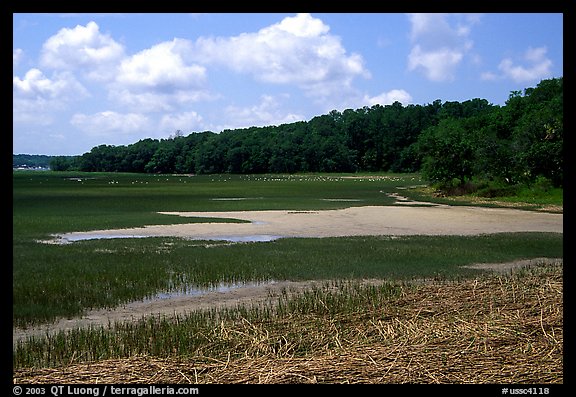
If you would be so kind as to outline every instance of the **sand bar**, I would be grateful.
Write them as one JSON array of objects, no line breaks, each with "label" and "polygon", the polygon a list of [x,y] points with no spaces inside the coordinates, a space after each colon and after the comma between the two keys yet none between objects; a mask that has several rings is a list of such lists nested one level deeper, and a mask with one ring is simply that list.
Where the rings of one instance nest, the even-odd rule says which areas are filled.
[{"label": "sand bar", "polygon": [[244,220],[251,223],[200,223],[161,225],[154,225],[135,228],[100,230],[85,232],[68,233],[57,236],[64,242],[93,238],[137,237],[165,236],[201,240],[220,239],[224,237],[248,238],[254,236],[299,237],[331,237],[379,235],[473,235],[504,232],[563,232],[563,214],[529,211],[514,209],[438,205],[422,207],[404,206],[365,206],[333,210],[305,211],[274,210],[268,211],[196,212],[159,212],[163,214],[188,217],[230,218]]},{"label": "sand bar", "polygon": [[[563,232],[563,215],[514,209],[503,209],[442,205],[419,207],[397,205],[399,206],[373,206],[357,207],[335,210],[309,211],[248,211],[226,212],[161,212],[165,214],[192,217],[231,218],[245,220],[251,223],[199,223],[150,226],[126,229],[100,230],[88,232],[69,233],[57,236],[52,242],[68,243],[76,239],[99,238],[170,236],[199,240],[219,239],[223,237],[235,237],[237,241],[250,241],[250,237],[259,236],[302,237],[323,237],[385,235],[472,235],[505,232]],[[253,303],[270,299],[270,293],[278,293],[284,288],[300,290],[320,281],[293,282],[289,281],[276,281],[258,286],[238,288],[223,292],[209,292],[205,294],[152,301],[140,301],[122,305],[114,309],[102,309],[89,311],[86,315],[71,319],[60,319],[56,323],[23,329],[13,328],[13,344],[30,336],[42,336],[50,333],[82,327],[98,326],[119,321],[134,321],[148,315],[175,315],[209,307],[235,306],[241,303]],[[512,266],[525,266],[537,261],[547,261],[546,257],[535,260],[515,262],[511,264],[478,264],[470,267],[507,270]],[[563,261],[559,258],[553,261]]]}]

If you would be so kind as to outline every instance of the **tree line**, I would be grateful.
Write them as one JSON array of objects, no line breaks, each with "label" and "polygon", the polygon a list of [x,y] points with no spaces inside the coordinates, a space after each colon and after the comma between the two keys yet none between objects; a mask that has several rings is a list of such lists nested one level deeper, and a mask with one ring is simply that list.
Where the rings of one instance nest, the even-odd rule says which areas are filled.
[{"label": "tree line", "polygon": [[554,186],[562,186],[563,176],[563,77],[541,81],[536,87],[511,92],[504,106],[490,104],[487,100],[477,98],[461,102],[435,100],[432,104],[403,106],[399,101],[387,106],[377,105],[339,112],[335,110],[307,121],[271,126],[226,130],[219,133],[209,131],[189,133],[186,137],[180,130],[168,139],[144,139],[132,144],[123,146],[101,145],[80,156],[56,156],[50,163],[52,170],[66,170],[153,173],[193,173],[197,174],[230,173],[241,174],[319,172],[364,172],[368,171],[419,172],[429,181],[444,186],[459,186],[475,180],[497,181],[506,184],[532,183],[539,178],[548,181]]},{"label": "tree line", "polygon": [[53,159],[53,156],[45,155],[16,154],[13,154],[13,168],[15,168],[46,169],[50,167],[50,163]]}]

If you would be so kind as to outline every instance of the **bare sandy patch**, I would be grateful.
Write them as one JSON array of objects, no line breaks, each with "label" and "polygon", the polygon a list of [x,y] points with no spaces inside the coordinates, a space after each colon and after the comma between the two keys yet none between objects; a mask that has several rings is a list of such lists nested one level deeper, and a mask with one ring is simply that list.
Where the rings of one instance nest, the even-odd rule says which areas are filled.
[{"label": "bare sandy patch", "polygon": [[250,223],[198,223],[146,226],[137,228],[115,229],[68,233],[56,236],[63,242],[94,238],[148,237],[176,237],[199,240],[221,239],[225,237],[243,238],[247,239],[251,236],[304,237],[334,237],[380,235],[473,235],[506,232],[563,232],[563,215],[504,208],[490,208],[440,205],[421,207],[398,205],[396,206],[364,206],[334,210],[312,211],[295,211],[281,210],[259,211],[199,212],[159,212],[163,214],[187,217],[230,218],[248,221]]},{"label": "bare sandy patch", "polygon": [[534,258],[502,263],[482,263],[463,266],[461,267],[467,268],[483,270],[489,270],[498,272],[503,273],[508,272],[515,269],[526,267],[536,266],[541,265],[563,265],[563,258]]},{"label": "bare sandy patch", "polygon": [[[184,315],[193,311],[215,308],[234,307],[245,304],[249,305],[270,301],[284,291],[290,294],[296,293],[316,285],[321,285],[328,282],[327,280],[311,280],[302,282],[290,281],[274,281],[228,289],[224,291],[208,291],[201,293],[165,298],[140,300],[122,305],[115,308],[92,310],[80,317],[59,320],[54,323],[24,329],[20,328],[13,328],[13,344],[31,337],[41,337],[47,334],[53,334],[63,331],[69,331],[74,329],[105,326],[119,322],[136,321],[148,316],[169,316]],[[367,280],[366,282],[385,282],[381,280]]]},{"label": "bare sandy patch", "polygon": [[[424,207],[398,206],[369,206],[320,211],[245,211],[223,212],[161,212],[165,214],[187,217],[233,218],[247,221],[251,223],[198,223],[150,226],[135,228],[69,233],[57,236],[57,240],[46,241],[63,243],[86,238],[116,238],[161,236],[178,237],[195,240],[214,240],[229,238],[233,241],[267,241],[263,240],[251,240],[254,236],[289,237],[334,237],[375,235],[379,236],[428,235],[473,235],[504,232],[563,232],[563,215],[510,209],[436,205]],[[79,318],[60,320],[56,323],[27,329],[13,329],[13,344],[30,336],[41,336],[50,333],[82,327],[105,325],[119,321],[133,321],[149,315],[175,315],[205,308],[232,306],[245,303],[256,303],[268,300],[283,289],[300,290],[325,281],[313,281],[301,282],[279,281],[262,285],[230,289],[225,292],[210,292],[200,295],[128,303],[114,309],[92,311]],[[482,269],[503,270],[537,263],[540,259],[520,261],[509,264],[488,264],[472,265]],[[398,196],[400,202],[404,197]]]},{"label": "bare sandy patch", "polygon": [[[205,309],[222,308],[232,308],[242,305],[255,305],[272,302],[282,293],[296,294],[315,286],[336,285],[330,280],[311,280],[307,281],[272,281],[252,284],[227,289],[223,291],[207,291],[202,293],[165,298],[149,299],[124,304],[115,308],[91,310],[84,315],[79,317],[59,320],[54,323],[25,328],[13,328],[13,345],[32,337],[36,338],[81,328],[99,327],[117,323],[137,321],[148,316],[171,317]],[[501,263],[483,263],[468,265],[462,267],[504,273],[523,267],[536,266],[550,264],[563,264],[563,258],[537,258]],[[358,281],[364,284],[378,285],[389,281],[380,279],[363,279]]]}]

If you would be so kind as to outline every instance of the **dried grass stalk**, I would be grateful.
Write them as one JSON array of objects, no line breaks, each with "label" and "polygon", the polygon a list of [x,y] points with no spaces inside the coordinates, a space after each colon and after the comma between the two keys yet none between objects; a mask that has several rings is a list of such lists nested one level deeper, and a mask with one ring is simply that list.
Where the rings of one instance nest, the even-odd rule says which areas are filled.
[{"label": "dried grass stalk", "polygon": [[144,355],[86,363],[80,363],[58,368],[28,368],[14,371],[13,380],[17,383],[276,383],[563,383],[563,289],[562,266],[535,267],[505,275],[492,275],[459,282],[434,282],[406,288],[400,298],[377,310],[359,310],[354,315],[316,316],[294,316],[275,323],[222,322],[211,338],[226,338],[232,348],[225,357],[163,358]]}]

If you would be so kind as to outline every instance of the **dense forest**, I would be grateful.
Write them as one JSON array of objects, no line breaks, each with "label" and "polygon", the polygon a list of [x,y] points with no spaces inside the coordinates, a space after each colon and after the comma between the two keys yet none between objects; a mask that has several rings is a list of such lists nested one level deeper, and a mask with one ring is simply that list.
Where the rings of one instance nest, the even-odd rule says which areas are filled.
[{"label": "dense forest", "polygon": [[101,145],[80,156],[56,156],[50,163],[52,170],[71,170],[150,173],[239,173],[244,174],[314,172],[364,172],[368,171],[421,172],[424,178],[440,186],[459,186],[473,181],[494,181],[504,184],[527,184],[544,180],[557,188],[563,184],[563,78],[543,80],[535,87],[511,92],[504,106],[493,105],[484,99],[473,99],[461,102],[435,100],[432,104],[404,106],[398,102],[386,106],[376,105],[353,110],[335,111],[304,121],[281,125],[210,132],[193,132],[186,136],[179,130],[169,139],[145,139],[126,146]]}]

